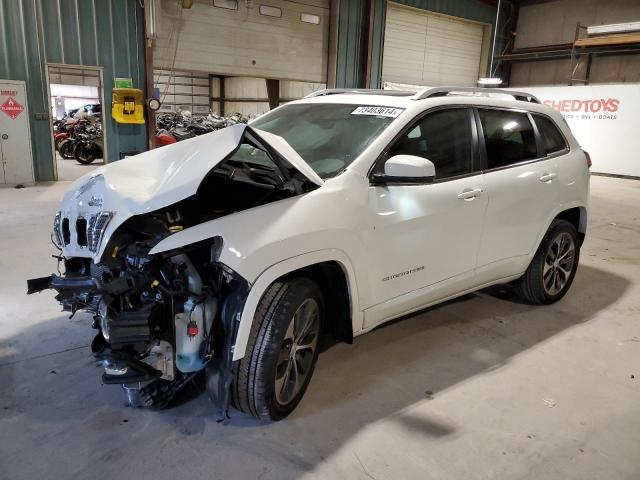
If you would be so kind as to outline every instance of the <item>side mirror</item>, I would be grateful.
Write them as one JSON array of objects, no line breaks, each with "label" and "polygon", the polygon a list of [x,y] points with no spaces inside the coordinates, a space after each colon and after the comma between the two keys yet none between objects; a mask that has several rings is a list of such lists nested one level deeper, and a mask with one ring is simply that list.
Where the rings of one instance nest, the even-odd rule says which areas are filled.
[{"label": "side mirror", "polygon": [[386,160],[384,168],[384,174],[373,174],[372,179],[373,183],[378,185],[391,184],[421,184],[433,182],[436,173],[434,164],[429,160],[421,157],[410,155],[396,155]]}]

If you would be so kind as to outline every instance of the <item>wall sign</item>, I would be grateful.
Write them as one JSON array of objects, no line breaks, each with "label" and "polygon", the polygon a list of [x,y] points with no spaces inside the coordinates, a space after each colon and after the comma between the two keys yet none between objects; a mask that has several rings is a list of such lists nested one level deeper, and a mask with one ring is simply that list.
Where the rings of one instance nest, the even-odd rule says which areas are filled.
[{"label": "wall sign", "polygon": [[13,120],[17,118],[24,110],[24,107],[16,100],[12,97],[8,97],[0,106],[0,110],[8,116]]},{"label": "wall sign", "polygon": [[132,88],[132,79],[130,78],[121,78],[116,77],[114,80],[115,88]]},{"label": "wall sign", "polygon": [[581,146],[589,152],[593,162],[592,171],[596,172],[640,177],[640,133],[638,117],[640,110],[640,84],[617,84],[611,85],[570,86],[554,87],[527,87],[522,89],[537,96],[541,102],[561,112]]}]

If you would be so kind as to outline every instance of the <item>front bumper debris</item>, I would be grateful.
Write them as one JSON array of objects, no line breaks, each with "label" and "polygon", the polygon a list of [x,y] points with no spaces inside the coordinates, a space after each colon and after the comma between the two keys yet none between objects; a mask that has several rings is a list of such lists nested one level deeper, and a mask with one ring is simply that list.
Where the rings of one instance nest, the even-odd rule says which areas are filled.
[{"label": "front bumper debris", "polygon": [[27,294],[37,293],[47,289],[54,289],[60,292],[66,291],[71,292],[82,292],[91,291],[97,289],[96,280],[90,276],[64,276],[51,275],[46,277],[41,277],[27,280]]}]

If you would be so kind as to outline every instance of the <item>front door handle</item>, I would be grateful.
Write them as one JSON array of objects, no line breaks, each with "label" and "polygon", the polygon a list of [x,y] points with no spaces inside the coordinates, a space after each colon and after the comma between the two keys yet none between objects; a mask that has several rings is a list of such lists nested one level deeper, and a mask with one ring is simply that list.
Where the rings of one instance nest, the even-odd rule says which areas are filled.
[{"label": "front door handle", "polygon": [[555,173],[544,173],[540,178],[539,176],[539,180],[544,183],[549,183],[558,175]]},{"label": "front door handle", "polygon": [[483,190],[479,188],[475,188],[477,189],[466,189],[457,195],[457,198],[463,200],[470,201],[477,197],[478,197],[482,194]]}]

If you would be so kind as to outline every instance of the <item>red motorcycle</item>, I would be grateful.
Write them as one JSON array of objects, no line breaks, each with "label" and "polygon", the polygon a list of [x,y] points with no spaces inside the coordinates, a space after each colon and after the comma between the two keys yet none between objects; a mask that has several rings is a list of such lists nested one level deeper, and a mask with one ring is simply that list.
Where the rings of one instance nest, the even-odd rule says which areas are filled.
[{"label": "red motorcycle", "polygon": [[159,147],[169,145],[177,142],[176,138],[168,133],[164,132],[158,132],[155,137],[156,145],[156,147]]},{"label": "red motorcycle", "polygon": [[59,151],[60,144],[65,140],[73,136],[73,132],[75,127],[78,122],[78,119],[69,119],[66,121],[56,126],[54,130],[54,141],[55,149]]}]

